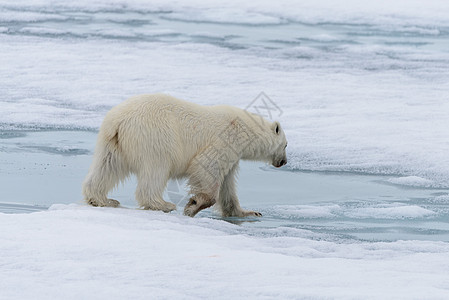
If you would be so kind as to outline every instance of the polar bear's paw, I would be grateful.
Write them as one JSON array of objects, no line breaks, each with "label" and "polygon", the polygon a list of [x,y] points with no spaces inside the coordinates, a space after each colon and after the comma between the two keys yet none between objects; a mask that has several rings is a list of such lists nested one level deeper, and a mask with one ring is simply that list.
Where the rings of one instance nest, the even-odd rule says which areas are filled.
[{"label": "polar bear's paw", "polygon": [[118,207],[120,206],[120,202],[116,200],[112,199],[107,199],[107,203],[106,206],[111,207]]},{"label": "polar bear's paw", "polygon": [[168,213],[174,210],[176,210],[176,205],[172,203],[164,201],[162,201],[155,203],[151,203],[147,205],[143,205],[141,208],[145,210],[164,211],[162,212]]},{"label": "polar bear's paw", "polygon": [[90,199],[86,202],[90,205],[96,207],[118,207],[120,206],[120,202],[116,200],[112,199],[108,199],[104,202],[105,201],[99,201],[94,199]]},{"label": "polar bear's paw", "polygon": [[243,217],[262,217],[262,214],[260,212],[252,211],[242,211]]},{"label": "polar bear's paw", "polygon": [[161,209],[163,212],[168,213],[174,210],[176,210],[176,205],[174,204],[169,202],[165,202],[162,208]]},{"label": "polar bear's paw", "polygon": [[200,211],[209,207],[210,207],[215,204],[216,200],[212,198],[206,195],[206,194],[201,193],[192,197],[186,205],[184,211],[184,215],[188,216],[193,217]]}]

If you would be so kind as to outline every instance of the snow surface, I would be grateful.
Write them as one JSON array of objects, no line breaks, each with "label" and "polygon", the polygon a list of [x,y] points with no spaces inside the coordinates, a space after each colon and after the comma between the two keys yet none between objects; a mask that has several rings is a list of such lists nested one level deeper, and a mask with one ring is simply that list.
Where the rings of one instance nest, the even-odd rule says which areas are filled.
[{"label": "snow surface", "polygon": [[391,183],[400,185],[411,186],[431,187],[432,185],[432,181],[427,179],[416,176],[406,176],[404,177],[392,178],[388,180]]},{"label": "snow surface", "polygon": [[447,278],[449,244],[440,242],[401,241],[389,243],[349,243],[322,240],[307,231],[284,228],[266,229],[249,235],[238,226],[219,220],[199,218],[194,219],[155,212],[125,209],[102,209],[73,205],[53,205],[49,211],[27,214],[0,214],[0,241],[2,254],[0,258],[0,287],[3,299],[121,299],[125,298],[142,299],[178,298],[183,299],[205,298],[226,299],[386,299],[446,299],[449,289]]},{"label": "snow surface", "polygon": [[331,218],[336,217],[336,212],[339,212],[342,208],[338,205],[323,205],[319,206],[315,205],[284,205],[280,206],[275,206],[274,208],[276,212],[284,216],[290,217],[311,218]]},{"label": "snow surface", "polygon": [[369,207],[343,207],[340,205],[335,204],[329,205],[287,205],[275,206],[274,209],[276,213],[284,217],[303,218],[330,218],[343,217],[373,219],[418,219],[437,215],[437,213],[429,209],[424,208],[420,206],[400,203],[383,203],[381,204],[374,204]]},{"label": "snow surface", "polygon": [[384,218],[388,219],[407,218],[421,218],[431,216],[435,214],[435,212],[416,205],[409,205],[397,204],[394,203],[386,205],[379,205],[375,207],[363,208],[354,209],[352,212],[347,213],[347,215],[352,217],[359,218]]}]

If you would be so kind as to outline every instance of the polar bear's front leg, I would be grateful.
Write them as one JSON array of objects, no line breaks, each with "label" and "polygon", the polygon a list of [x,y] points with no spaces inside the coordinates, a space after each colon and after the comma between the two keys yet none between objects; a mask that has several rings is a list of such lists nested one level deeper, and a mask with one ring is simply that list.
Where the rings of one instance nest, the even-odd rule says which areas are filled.
[{"label": "polar bear's front leg", "polygon": [[162,167],[157,168],[143,167],[141,172],[137,174],[138,185],[136,191],[136,198],[138,202],[140,207],[147,210],[159,210],[167,213],[176,209],[176,205],[172,203],[164,201],[162,196],[166,185],[168,180],[168,172],[164,172]]},{"label": "polar bear's front leg", "polygon": [[238,170],[238,164],[236,164],[225,177],[221,186],[218,201],[223,217],[239,217],[256,216],[261,218],[262,214],[258,212],[245,210],[240,207],[239,201],[237,196],[235,183],[236,179],[235,177]]},{"label": "polar bear's front leg", "polygon": [[205,149],[195,157],[192,160],[186,172],[189,178],[190,193],[194,195],[185,206],[184,214],[191,217],[195,216],[198,212],[215,204],[219,194],[220,187],[226,174],[228,173],[233,164],[237,158],[222,153],[223,145],[214,145]]}]

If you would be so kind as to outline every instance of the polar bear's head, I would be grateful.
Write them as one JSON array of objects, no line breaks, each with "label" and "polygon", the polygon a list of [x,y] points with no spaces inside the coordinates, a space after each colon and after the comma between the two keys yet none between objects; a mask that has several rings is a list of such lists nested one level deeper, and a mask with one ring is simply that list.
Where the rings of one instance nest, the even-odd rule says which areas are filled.
[{"label": "polar bear's head", "polygon": [[281,127],[279,122],[276,121],[271,124],[271,129],[274,140],[273,146],[271,150],[271,156],[269,157],[273,166],[277,168],[281,167],[287,163],[287,159],[286,152],[287,142],[285,134]]}]

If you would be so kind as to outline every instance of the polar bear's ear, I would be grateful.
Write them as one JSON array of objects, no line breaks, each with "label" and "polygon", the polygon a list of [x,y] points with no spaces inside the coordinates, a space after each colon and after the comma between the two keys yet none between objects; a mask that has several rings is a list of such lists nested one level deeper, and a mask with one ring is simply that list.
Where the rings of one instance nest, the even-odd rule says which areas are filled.
[{"label": "polar bear's ear", "polygon": [[274,132],[274,133],[278,135],[280,132],[280,123],[276,121],[272,124],[272,128]]}]

